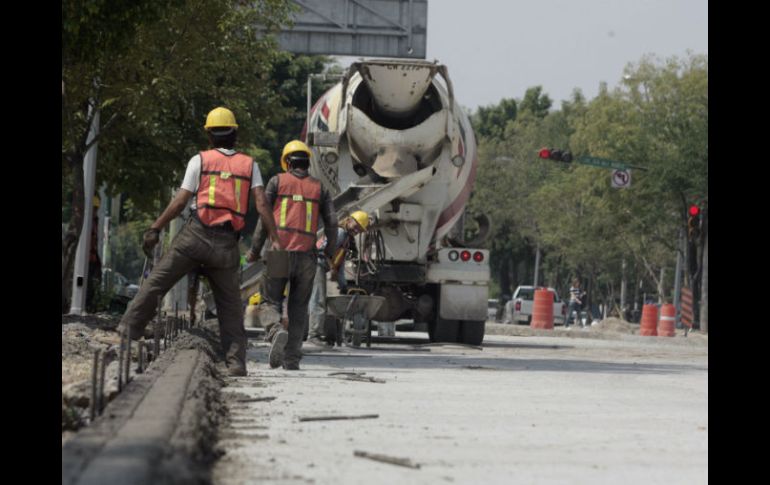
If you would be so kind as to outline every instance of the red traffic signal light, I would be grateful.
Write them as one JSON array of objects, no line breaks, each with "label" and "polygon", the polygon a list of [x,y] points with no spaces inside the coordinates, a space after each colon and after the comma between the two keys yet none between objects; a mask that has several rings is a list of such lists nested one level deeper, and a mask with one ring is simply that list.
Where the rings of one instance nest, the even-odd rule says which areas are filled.
[{"label": "red traffic signal light", "polygon": [[572,162],[572,154],[568,151],[564,151],[560,149],[548,148],[541,148],[538,153],[539,158],[548,159],[568,163]]},{"label": "red traffic signal light", "polygon": [[689,207],[688,212],[688,235],[690,239],[695,239],[699,236],[700,226],[700,208],[694,204]]}]

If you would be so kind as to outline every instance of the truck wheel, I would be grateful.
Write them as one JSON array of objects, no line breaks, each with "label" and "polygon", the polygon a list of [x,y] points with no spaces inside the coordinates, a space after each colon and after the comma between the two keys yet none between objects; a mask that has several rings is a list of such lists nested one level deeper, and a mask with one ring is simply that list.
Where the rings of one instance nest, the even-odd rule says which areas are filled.
[{"label": "truck wheel", "polygon": [[481,345],[485,332],[485,321],[462,321],[460,324],[460,330],[458,342],[470,345]]},{"label": "truck wheel", "polygon": [[458,341],[460,322],[456,320],[447,320],[437,317],[435,320],[429,323],[429,337],[431,342],[447,342],[454,343]]}]

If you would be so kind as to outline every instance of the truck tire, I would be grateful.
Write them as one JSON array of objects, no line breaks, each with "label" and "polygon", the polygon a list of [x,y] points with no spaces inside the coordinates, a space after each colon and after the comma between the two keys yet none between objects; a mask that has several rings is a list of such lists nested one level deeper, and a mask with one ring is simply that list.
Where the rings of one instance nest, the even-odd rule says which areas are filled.
[{"label": "truck tire", "polygon": [[447,320],[437,317],[436,319],[429,323],[428,327],[429,333],[429,338],[431,342],[445,342],[454,343],[458,341],[460,322],[456,320]]},{"label": "truck tire", "polygon": [[460,324],[460,329],[458,342],[470,345],[481,345],[484,338],[485,330],[485,321],[462,321]]}]

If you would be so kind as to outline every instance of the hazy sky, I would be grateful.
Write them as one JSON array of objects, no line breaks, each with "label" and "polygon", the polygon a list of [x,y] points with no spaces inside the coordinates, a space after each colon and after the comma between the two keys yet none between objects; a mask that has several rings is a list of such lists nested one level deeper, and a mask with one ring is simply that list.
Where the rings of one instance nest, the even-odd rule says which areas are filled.
[{"label": "hazy sky", "polygon": [[[457,99],[461,105],[471,109],[497,103],[503,98],[522,98],[527,88],[540,84],[554,102],[554,108],[559,108],[562,100],[569,99],[574,88],[580,88],[588,99],[595,97],[603,80],[611,89],[621,81],[624,66],[631,62],[636,63],[646,54],[654,54],[663,59],[673,56],[685,57],[688,49],[698,54],[708,54],[708,0],[428,0],[427,60],[436,60],[447,65]],[[355,58],[339,58],[347,66]]]},{"label": "hazy sky", "polygon": [[428,0],[428,26],[427,59],[447,64],[459,103],[474,110],[478,107],[497,103],[504,97],[522,98],[528,86],[542,85],[557,109],[577,86],[589,100],[597,95],[600,82],[605,81],[611,89],[619,83],[623,69],[630,62],[638,62],[644,54],[652,53],[664,59],[673,55],[684,57],[688,49],[700,54],[708,54],[708,0]]}]

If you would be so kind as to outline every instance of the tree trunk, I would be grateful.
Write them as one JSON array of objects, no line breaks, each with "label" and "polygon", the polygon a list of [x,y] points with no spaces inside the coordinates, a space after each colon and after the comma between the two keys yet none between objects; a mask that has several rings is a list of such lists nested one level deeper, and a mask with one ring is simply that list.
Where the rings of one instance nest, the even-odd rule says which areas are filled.
[{"label": "tree trunk", "polygon": [[511,295],[511,282],[509,270],[510,264],[510,255],[506,251],[501,259],[499,270],[499,280],[501,295],[506,294]]},{"label": "tree trunk", "polygon": [[621,318],[625,320],[626,296],[626,272],[627,266],[626,259],[623,257],[622,262],[621,271],[622,269],[620,288],[620,306]]},{"label": "tree trunk", "polygon": [[661,267],[660,272],[660,276],[658,284],[658,303],[661,304],[665,303],[665,287],[664,283],[665,271],[665,267]]},{"label": "tree trunk", "polygon": [[511,296],[515,290],[520,284],[519,270],[519,266],[511,253],[510,260],[511,268],[512,272],[511,277],[511,289],[512,287]]},{"label": "tree trunk", "polygon": [[84,177],[83,168],[84,158],[81,152],[66,156],[72,167],[73,185],[72,214],[67,229],[62,238],[62,314],[69,312],[72,287],[72,278],[75,255],[84,221]]}]

